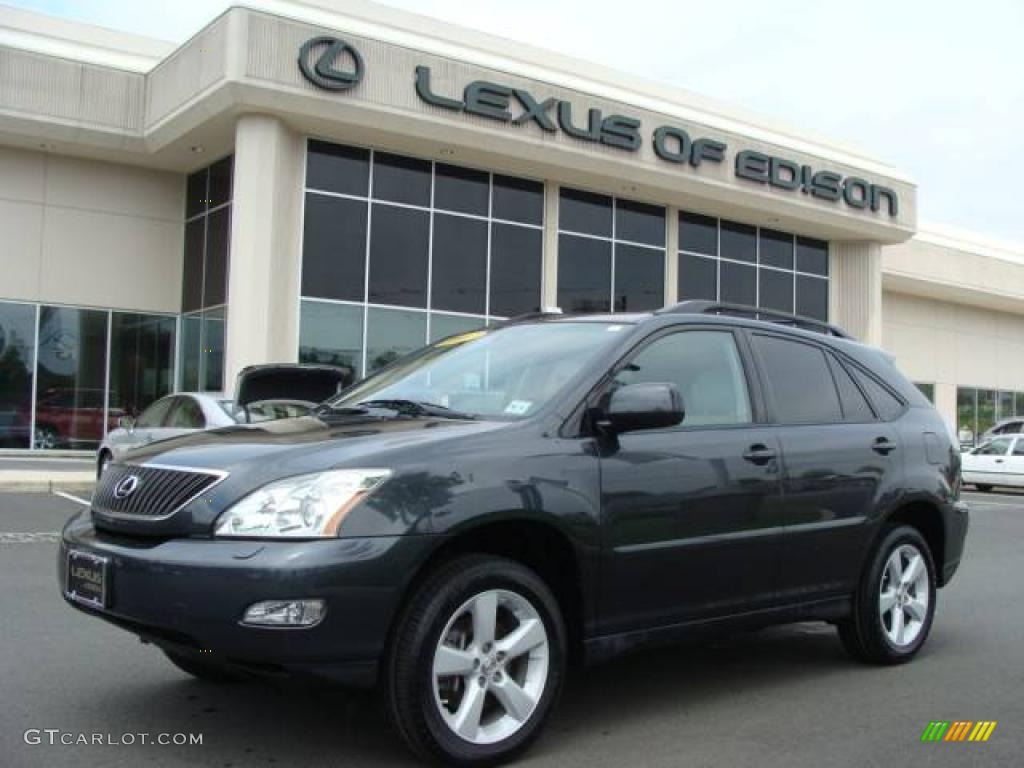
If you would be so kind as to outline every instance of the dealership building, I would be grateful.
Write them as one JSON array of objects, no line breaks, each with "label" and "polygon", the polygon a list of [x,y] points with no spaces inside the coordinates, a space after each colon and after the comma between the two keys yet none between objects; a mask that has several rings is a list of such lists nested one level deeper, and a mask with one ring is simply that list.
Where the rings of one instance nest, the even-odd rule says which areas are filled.
[{"label": "dealership building", "polygon": [[691,298],[754,305],[830,321],[867,343],[882,346],[968,440],[1000,418],[1024,414],[1024,250],[918,223],[916,185],[904,173],[854,150],[711,100],[529,46],[358,0],[272,1],[229,9],[180,46],[0,6],[0,449],[92,448],[117,420],[171,391],[227,391],[242,368],[257,363],[308,361],[343,365],[359,377],[432,340],[549,306],[568,312],[643,311]]}]

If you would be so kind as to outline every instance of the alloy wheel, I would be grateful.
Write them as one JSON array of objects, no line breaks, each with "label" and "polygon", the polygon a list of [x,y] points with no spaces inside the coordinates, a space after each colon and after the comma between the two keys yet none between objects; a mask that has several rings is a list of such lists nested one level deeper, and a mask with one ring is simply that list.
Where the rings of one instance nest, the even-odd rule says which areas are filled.
[{"label": "alloy wheel", "polygon": [[893,550],[886,562],[880,585],[878,606],[884,632],[891,644],[898,648],[906,648],[914,643],[925,624],[931,599],[928,569],[922,554],[913,544],[902,544]]},{"label": "alloy wheel", "polygon": [[489,590],[473,596],[454,612],[441,635],[433,658],[432,675],[435,704],[443,720],[453,733],[465,741],[478,745],[493,744],[509,738],[519,731],[537,708],[547,684],[550,656],[549,638],[544,622],[530,601],[518,593],[507,590]]}]

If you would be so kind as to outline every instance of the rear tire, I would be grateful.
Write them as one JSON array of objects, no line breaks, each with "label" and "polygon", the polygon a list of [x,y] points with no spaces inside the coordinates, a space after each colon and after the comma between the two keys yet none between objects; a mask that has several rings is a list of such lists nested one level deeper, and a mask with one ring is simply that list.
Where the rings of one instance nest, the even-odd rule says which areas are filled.
[{"label": "rear tire", "polygon": [[898,664],[911,660],[925,643],[933,621],[936,599],[936,582],[934,561],[928,545],[918,530],[909,526],[898,526],[884,532],[858,585],[851,616],[837,623],[840,638],[848,652],[856,659],[875,664]]},{"label": "rear tire", "polygon": [[988,484],[974,484],[977,491],[986,493],[992,491],[994,485]]},{"label": "rear tire", "polygon": [[171,651],[164,650],[165,656],[179,669],[196,678],[207,682],[218,683],[227,683],[236,682],[240,679],[238,675],[233,673],[221,665],[198,659]]},{"label": "rear tire", "polygon": [[566,666],[566,633],[559,605],[547,585],[532,571],[513,561],[493,556],[471,555],[457,558],[443,565],[422,583],[400,616],[387,658],[385,704],[391,721],[410,749],[423,759],[455,766],[491,766],[521,754],[540,734],[561,690]]}]

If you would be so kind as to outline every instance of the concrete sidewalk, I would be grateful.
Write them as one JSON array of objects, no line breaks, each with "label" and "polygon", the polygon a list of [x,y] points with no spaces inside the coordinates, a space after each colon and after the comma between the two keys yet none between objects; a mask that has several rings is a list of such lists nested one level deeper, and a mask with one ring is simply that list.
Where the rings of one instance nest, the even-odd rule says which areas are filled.
[{"label": "concrete sidewalk", "polygon": [[95,466],[91,458],[74,459],[46,457],[28,456],[24,457],[0,457],[0,491],[25,492],[43,492],[59,491],[90,492],[95,484],[96,474]]}]

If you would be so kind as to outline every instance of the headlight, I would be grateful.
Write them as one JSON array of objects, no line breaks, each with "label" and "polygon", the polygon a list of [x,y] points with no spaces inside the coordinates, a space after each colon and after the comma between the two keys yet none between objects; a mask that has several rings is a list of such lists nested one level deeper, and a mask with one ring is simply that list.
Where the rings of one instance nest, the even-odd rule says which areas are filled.
[{"label": "headlight", "polygon": [[250,494],[225,511],[218,520],[215,531],[216,536],[290,538],[335,537],[348,512],[389,478],[392,471],[384,469],[360,469],[356,470],[338,470],[293,477],[272,483]]}]

